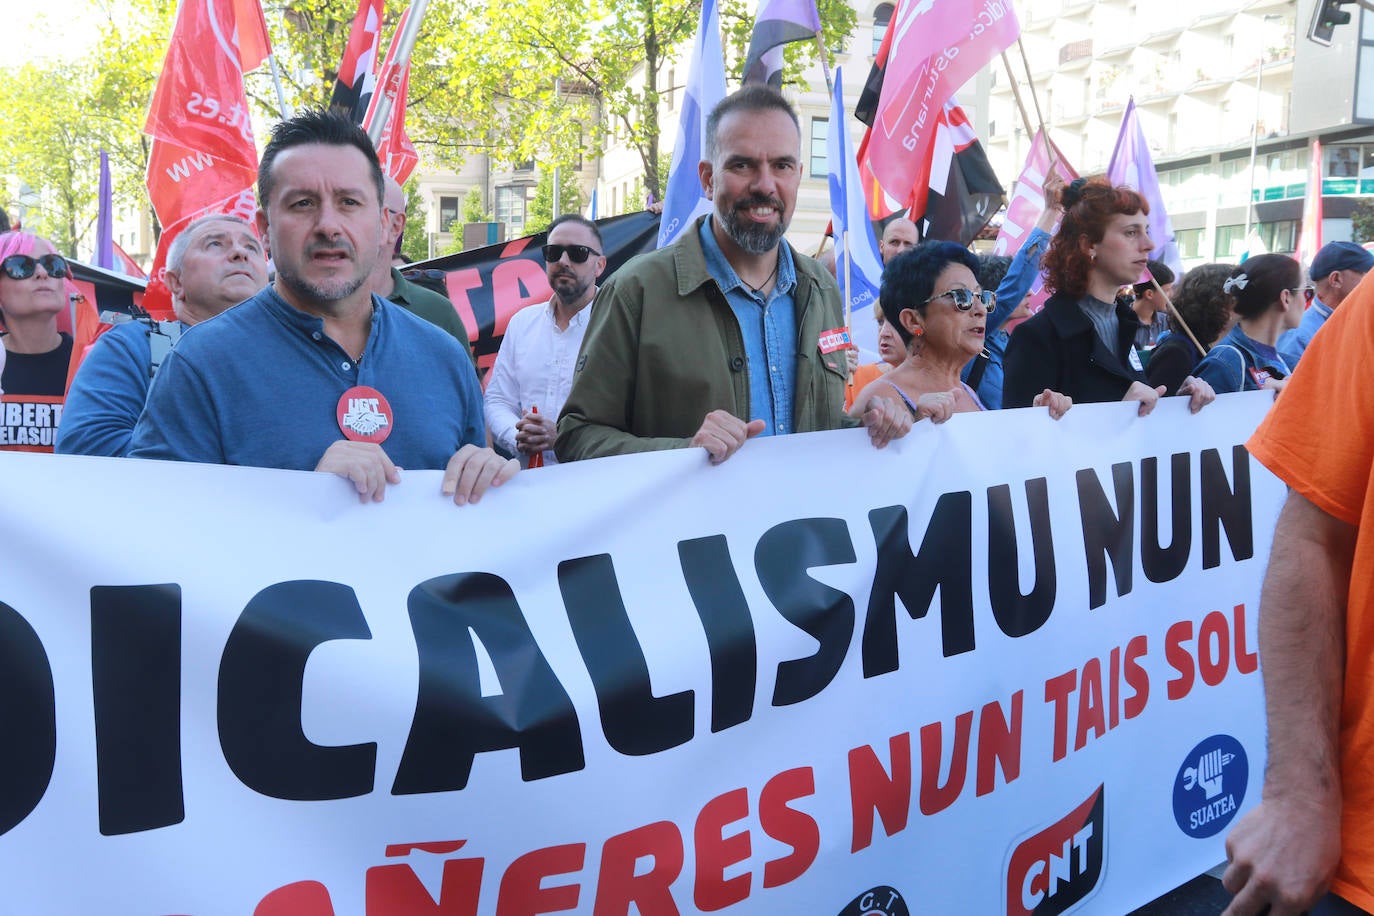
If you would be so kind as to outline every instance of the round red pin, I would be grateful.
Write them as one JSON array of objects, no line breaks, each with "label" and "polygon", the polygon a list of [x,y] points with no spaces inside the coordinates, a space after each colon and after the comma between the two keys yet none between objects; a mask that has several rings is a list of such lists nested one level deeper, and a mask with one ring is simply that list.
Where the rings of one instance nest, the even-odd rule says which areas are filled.
[{"label": "round red pin", "polygon": [[346,439],[353,441],[381,443],[387,439],[394,427],[394,414],[391,406],[385,397],[376,389],[366,386],[356,386],[345,391],[338,401],[336,412],[338,426]]}]

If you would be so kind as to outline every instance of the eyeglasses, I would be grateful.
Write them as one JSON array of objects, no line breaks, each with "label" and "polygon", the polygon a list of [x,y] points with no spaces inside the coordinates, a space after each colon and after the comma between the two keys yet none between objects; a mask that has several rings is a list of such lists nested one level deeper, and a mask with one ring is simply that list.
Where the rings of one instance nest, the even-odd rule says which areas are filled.
[{"label": "eyeglasses", "polygon": [[602,252],[584,245],[569,245],[547,244],[542,247],[543,257],[547,263],[556,263],[566,252],[572,263],[585,263],[591,255],[601,256]]},{"label": "eyeglasses", "polygon": [[36,259],[28,255],[17,254],[5,258],[0,264],[0,268],[9,279],[22,280],[34,276],[36,267],[41,265],[49,277],[61,279],[70,276],[70,267],[64,258],[56,254],[48,254]]},{"label": "eyeglasses", "polygon": [[1289,291],[1296,293],[1301,293],[1305,301],[1305,305],[1311,305],[1315,298],[1315,288],[1312,286],[1306,286],[1304,287],[1293,288]]},{"label": "eyeglasses", "polygon": [[954,306],[961,311],[969,311],[976,300],[981,301],[986,309],[991,309],[996,301],[996,293],[984,290],[976,294],[967,288],[954,288],[943,293],[933,296],[926,300],[926,303],[943,298],[949,298]]}]

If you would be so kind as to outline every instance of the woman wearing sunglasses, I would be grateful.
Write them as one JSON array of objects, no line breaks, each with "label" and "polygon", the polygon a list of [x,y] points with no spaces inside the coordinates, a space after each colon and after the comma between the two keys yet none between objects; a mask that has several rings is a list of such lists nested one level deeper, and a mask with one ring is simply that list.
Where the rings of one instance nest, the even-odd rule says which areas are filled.
[{"label": "woman wearing sunglasses", "polygon": [[[1064,218],[1044,260],[1048,288],[1054,292],[1041,311],[1022,324],[1011,337],[1005,356],[1004,407],[1028,407],[1044,389],[1053,389],[1071,397],[1076,404],[1125,400],[1138,402],[1141,417],[1149,413],[1165,389],[1148,385],[1143,364],[1133,344],[1141,325],[1132,308],[1115,302],[1117,290],[1141,280],[1153,244],[1148,234],[1148,203],[1132,189],[1114,187],[1101,177],[1075,180],[1063,192]],[[1209,385],[1191,376],[1180,386],[1179,394],[1188,396],[1194,413],[1216,396]]]},{"label": "woman wearing sunglasses", "polygon": [[1195,374],[1206,381],[1219,393],[1267,389],[1281,390],[1292,371],[1276,348],[1280,335],[1288,329],[1296,328],[1313,296],[1313,287],[1301,287],[1302,267],[1294,258],[1279,253],[1253,256],[1232,270],[1221,289],[1233,298],[1237,323],[1208,353],[1195,369]]},{"label": "woman wearing sunglasses", "polygon": [[[976,393],[959,379],[962,368],[984,348],[987,316],[996,299],[993,293],[981,290],[975,275],[979,262],[971,252],[952,242],[926,242],[894,258],[885,266],[879,300],[889,325],[898,333],[905,348],[905,359],[887,374],[869,384],[854,402],[866,404],[870,395],[899,395],[916,421],[929,417],[939,424],[955,413],[985,410]],[[1049,390],[1034,399],[1037,406],[1048,406],[1057,419],[1072,405],[1069,399]]]},{"label": "woman wearing sunglasses", "polygon": [[0,318],[6,330],[3,340],[6,356],[0,387],[8,395],[62,396],[65,390],[73,345],[72,336],[58,331],[57,318],[68,303],[70,271],[66,261],[56,254],[47,241],[26,232],[10,231],[0,235]]}]

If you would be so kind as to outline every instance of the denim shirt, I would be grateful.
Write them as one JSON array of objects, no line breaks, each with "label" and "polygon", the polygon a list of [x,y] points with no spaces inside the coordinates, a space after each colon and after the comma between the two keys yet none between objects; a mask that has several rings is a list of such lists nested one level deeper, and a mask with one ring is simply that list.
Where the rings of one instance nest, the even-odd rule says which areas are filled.
[{"label": "denim shirt", "polygon": [[796,285],[795,267],[787,245],[780,245],[776,284],[767,296],[754,291],[741,280],[727,260],[712,232],[713,215],[700,223],[699,234],[708,270],[719,285],[738,322],[742,334],[748,367],[751,415],[744,420],[761,419],[767,424],[761,435],[785,434],[791,432],[797,355],[796,320],[793,291]]},{"label": "denim shirt", "polygon": [[1303,353],[1313,337],[1331,315],[1334,310],[1315,298],[1310,307],[1306,309],[1298,327],[1284,332],[1280,337],[1278,344],[1278,351],[1290,368],[1295,369]]},{"label": "denim shirt", "polygon": [[1262,387],[1249,370],[1278,370],[1269,374],[1276,378],[1283,378],[1291,373],[1291,369],[1277,349],[1248,337],[1237,323],[1194,369],[1193,375],[1208,382],[1218,394],[1258,390]]}]

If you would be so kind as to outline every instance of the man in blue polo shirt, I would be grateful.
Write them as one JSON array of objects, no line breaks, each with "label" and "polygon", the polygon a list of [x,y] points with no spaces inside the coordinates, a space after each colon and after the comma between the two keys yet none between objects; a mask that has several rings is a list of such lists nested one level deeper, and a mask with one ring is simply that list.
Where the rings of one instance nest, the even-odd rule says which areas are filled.
[{"label": "man in blue polo shirt", "polygon": [[135,431],[130,456],[329,472],[349,480],[362,501],[381,501],[388,485],[400,483],[400,468],[445,470],[441,491],[459,504],[477,500],[490,487],[511,478],[519,466],[486,448],[480,390],[471,362],[453,337],[371,293],[366,283],[381,249],[383,177],[371,142],[347,117],[328,112],[306,112],[276,125],[259,165],[259,230],[266,237],[277,273],[273,285],[224,315],[188,330],[161,367]]}]

